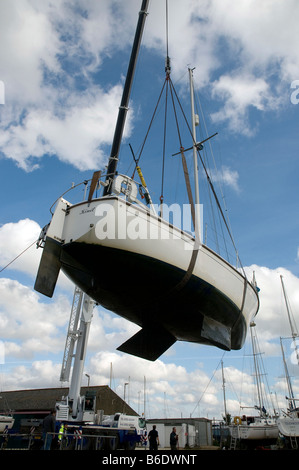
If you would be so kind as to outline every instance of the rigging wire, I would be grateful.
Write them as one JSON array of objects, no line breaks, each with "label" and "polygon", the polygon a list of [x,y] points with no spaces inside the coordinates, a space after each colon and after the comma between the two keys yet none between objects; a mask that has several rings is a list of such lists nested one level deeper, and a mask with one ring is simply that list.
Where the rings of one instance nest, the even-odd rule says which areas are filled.
[{"label": "rigging wire", "polygon": [[206,391],[210,385],[218,369],[221,364],[223,358],[226,352],[227,351],[224,351],[220,360],[209,381],[207,385],[199,399],[197,403],[192,412],[191,414],[190,412],[190,416],[191,418],[193,414],[206,392]]},{"label": "rigging wire", "polygon": [[166,80],[165,80],[163,85],[159,96],[153,113],[150,123],[140,150],[138,156],[135,160],[135,167],[132,178],[133,180],[136,169],[137,164],[138,165],[140,159],[146,142],[151,128],[157,111],[165,86],[166,82]]},{"label": "rigging wire", "polygon": [[[216,192],[214,186],[202,157],[199,151],[198,150],[198,155],[209,185],[220,213],[223,221],[225,225],[233,246],[236,253],[238,253],[238,251],[228,223],[225,216],[218,197]],[[190,133],[192,137],[192,133],[181,104],[176,92],[176,91],[173,86],[173,88],[175,95],[180,107]],[[238,261],[240,262],[240,266],[243,272],[244,277],[247,278],[244,268],[238,257]],[[196,142],[194,142],[194,145],[196,145]]]},{"label": "rigging wire", "polygon": [[[212,220],[211,223],[214,228],[215,242],[219,254],[221,254],[222,248],[219,241],[217,228],[216,223],[216,217],[213,204],[211,199],[212,195],[208,185],[208,195],[210,206],[211,216]],[[224,245],[224,250],[226,253],[227,260],[229,260],[229,253],[227,245],[222,222],[221,215],[217,212],[219,224],[219,229],[221,233],[220,235]],[[196,94],[197,99],[196,103],[197,109],[199,108],[202,121],[205,132],[205,135],[209,135],[205,118],[200,98],[198,92]],[[210,151],[214,165],[216,173],[218,173],[217,167],[210,139],[208,143],[209,145]],[[208,155],[204,147],[202,151],[204,160],[207,168],[208,168]],[[222,188],[221,181],[217,181],[220,188],[222,199],[224,201],[223,191]]]},{"label": "rigging wire", "polygon": [[[226,213],[226,217],[231,233],[232,231],[231,226],[228,214],[228,210],[226,204],[226,202],[221,181],[218,181],[218,183],[224,207]],[[201,101],[199,97],[199,93],[197,92],[196,94],[199,107],[203,123],[204,128],[207,136],[208,135],[209,135],[206,122],[205,117],[203,110]],[[218,172],[214,154],[212,147],[211,141],[208,142],[212,158],[214,165],[215,171]],[[225,243],[225,248],[227,252],[227,247]],[[224,243],[225,239],[224,235],[222,235],[224,240]],[[222,227],[221,225],[221,229],[222,231]]]},{"label": "rigging wire", "polygon": [[33,242],[25,249],[18,255],[5,266],[0,270],[0,274],[2,272],[16,260],[23,254],[32,246],[37,243],[38,239]]}]

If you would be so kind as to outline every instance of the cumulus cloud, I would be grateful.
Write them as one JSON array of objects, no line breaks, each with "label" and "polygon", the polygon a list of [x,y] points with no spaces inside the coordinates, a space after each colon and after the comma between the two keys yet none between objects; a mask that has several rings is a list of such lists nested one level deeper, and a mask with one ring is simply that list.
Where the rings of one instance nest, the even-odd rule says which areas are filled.
[{"label": "cumulus cloud", "polygon": [[[118,82],[107,89],[95,88],[92,82],[87,76],[86,68],[91,74],[100,63],[100,54],[107,55],[106,42],[110,38],[110,45],[117,36],[113,27],[111,4],[102,1],[101,6],[92,5],[86,17],[78,6],[72,6],[70,2],[46,3],[42,5],[33,1],[29,1],[3,5],[3,14],[1,18],[3,35],[0,47],[0,60],[4,71],[1,78],[5,86],[6,105],[1,110],[1,127],[0,150],[8,158],[12,159],[24,170],[28,171],[38,168],[38,160],[44,155],[56,155],[60,160],[72,164],[81,170],[92,169],[102,164],[106,156],[103,147],[111,142],[122,88]],[[95,20],[88,17],[95,12],[101,16],[101,20],[110,31],[110,35],[106,35],[103,28],[98,28],[98,41],[93,42],[94,31],[89,32],[88,24],[93,31]],[[125,131],[130,132],[130,115]],[[125,45],[118,40],[119,48]]]},{"label": "cumulus cloud", "polygon": [[[41,231],[39,224],[31,219],[26,218],[18,221],[4,224],[0,227],[0,260],[1,272],[5,273],[9,270],[15,270],[26,274],[34,280],[37,274],[42,251],[42,249],[37,249],[36,244]],[[73,291],[73,285],[71,282],[61,270],[57,282],[57,286],[66,291],[71,292]]]},{"label": "cumulus cloud", "polygon": [[237,192],[241,191],[240,190],[239,183],[239,175],[237,171],[232,169],[227,166],[223,165],[222,167],[217,170],[208,170],[209,176],[210,176],[213,183],[219,183],[221,187],[225,186],[229,187]]},{"label": "cumulus cloud", "polygon": [[256,319],[258,327],[263,333],[264,339],[269,339],[281,336],[290,336],[290,329],[286,306],[282,288],[281,277],[282,276],[291,312],[295,313],[299,308],[299,282],[298,277],[293,274],[288,270],[282,267],[277,267],[276,269],[272,269],[265,267],[253,266],[247,268],[248,272],[254,271],[257,283],[260,288],[259,296],[260,298],[260,309]]},{"label": "cumulus cloud", "polygon": [[[43,155],[52,155],[82,170],[99,167],[107,158],[107,146],[111,141],[120,99],[119,74],[111,80],[109,87],[100,88],[106,78],[103,67],[104,61],[131,46],[139,7],[137,0],[131,0],[124,6],[121,2],[91,1],[82,7],[78,2],[39,2],[32,0],[23,2],[3,2],[0,22],[2,39],[0,46],[1,80],[5,85],[5,105],[1,110],[1,127],[0,150],[5,157],[13,160],[26,171],[35,169]],[[201,85],[209,87],[219,103],[219,109],[211,115],[215,121],[227,123],[230,130],[250,135],[255,131],[247,112],[252,108],[262,112],[275,109],[284,99],[280,85],[282,81],[293,81],[296,77],[299,60],[297,49],[291,46],[298,38],[298,29],[295,21],[298,4],[293,0],[288,0],[282,5],[270,0],[262,4],[256,0],[249,0],[241,4],[218,0],[198,2],[173,0],[169,9],[169,44],[173,65],[173,72],[176,78],[185,73],[187,65],[199,66],[198,80]],[[143,44],[160,55],[165,55],[165,4],[153,1],[146,24]],[[229,73],[225,68],[227,55],[235,62]],[[132,120],[124,131],[130,136]],[[132,108],[128,118],[135,119]],[[281,24],[289,25],[282,33]]]},{"label": "cumulus cloud", "polygon": [[60,364],[54,364],[49,360],[43,361],[35,361],[29,365],[18,365],[12,369],[11,368],[10,374],[5,377],[5,385],[8,390],[18,390],[36,388],[57,387],[60,385],[58,379],[60,372]]},{"label": "cumulus cloud", "polygon": [[[165,400],[172,403],[167,413],[172,416],[203,410],[214,415],[221,405],[219,394],[221,383],[220,373],[216,373],[212,383],[205,371],[204,364],[191,372],[184,367],[175,363],[177,355],[175,344],[172,349],[172,356],[168,355],[152,363],[133,356],[122,354],[116,351],[117,347],[137,332],[138,326],[97,306],[94,310],[88,345],[88,354],[86,369],[92,378],[92,384],[100,385],[110,383],[110,367],[113,363],[113,374],[117,379],[114,389],[122,397],[124,384],[130,382],[130,399],[135,408],[140,407],[140,397],[143,392],[143,379],[146,378],[147,388],[147,401],[151,408],[152,416],[157,416],[165,407]],[[5,350],[5,359],[10,368],[8,382],[5,378],[5,388],[15,389],[42,386],[56,386],[58,382],[67,329],[71,308],[71,296],[73,289],[71,283],[65,284],[60,280],[60,287],[68,287],[63,294],[57,289],[53,299],[46,299],[18,281],[3,277],[0,281],[0,316],[1,340]],[[260,291],[260,310],[255,319],[260,348],[267,358],[275,357],[281,359],[281,353],[279,341],[280,336],[290,336],[290,329],[280,277],[282,274],[292,313],[299,309],[299,279],[285,268],[274,269],[253,265],[245,269],[250,280],[254,271]],[[3,265],[19,254],[21,250],[39,235],[40,227],[33,220],[25,219],[15,223],[5,224],[0,228],[1,260]],[[253,378],[236,367],[228,367],[227,371],[234,390],[238,398],[229,398],[231,412],[239,412],[240,403],[252,403],[254,388]],[[32,277],[35,275],[40,255],[34,246],[31,253],[26,252],[17,260],[14,268],[28,274]],[[48,377],[37,374],[38,367],[44,366],[49,373]],[[287,345],[286,354],[290,366],[293,350]],[[200,355],[200,345],[194,345],[192,350],[195,356]],[[246,354],[250,349],[250,336],[248,335]],[[280,389],[283,385],[283,381],[276,386]],[[280,406],[284,406],[282,397]],[[243,383],[243,391],[239,384]]]},{"label": "cumulus cloud", "polygon": [[39,225],[35,221],[28,219],[24,219],[17,222],[4,224],[0,228],[0,264],[3,270],[5,266],[31,274],[36,273],[39,263],[41,252],[41,250],[37,250],[35,243],[39,236],[41,229]]},{"label": "cumulus cloud", "polygon": [[[8,158],[13,159],[24,170],[29,171],[38,167],[38,160],[46,154],[51,155],[56,155],[59,160],[73,165],[82,170],[89,170],[102,165],[106,154],[99,146],[104,146],[112,140],[114,124],[116,120],[117,109],[121,94],[121,86],[115,86],[106,93],[99,89],[90,91],[82,96],[73,96],[64,103],[65,111],[59,114],[49,107],[31,107],[25,114],[24,118],[17,124],[9,124],[6,132],[2,135],[0,142]],[[130,119],[126,129],[130,130]],[[58,99],[57,92],[52,93]]]},{"label": "cumulus cloud", "polygon": [[[131,406],[142,413],[144,404],[144,392],[148,417],[166,416],[173,417],[182,414],[186,416],[202,414],[211,416],[223,414],[222,381],[219,358],[223,355],[223,351],[216,350],[215,374],[212,378],[206,372],[204,362],[192,371],[181,365],[174,346],[173,356],[152,362],[118,352],[116,348],[138,330],[137,326],[99,307],[94,309],[88,345],[85,371],[91,376],[91,385],[111,384],[112,388],[123,398],[125,382],[127,383],[126,396]],[[5,358],[9,372],[4,379],[4,389],[13,389],[58,386],[67,329],[71,308],[71,298],[62,294],[48,301],[17,281],[2,278],[0,284],[0,327],[6,353]],[[265,359],[274,357],[276,362],[280,362],[279,338],[283,331],[288,332],[288,321],[281,292],[280,275],[283,275],[292,309],[299,309],[299,279],[283,268],[271,269],[254,265],[246,269],[250,278],[254,270],[260,290],[261,308],[255,320],[260,349]],[[253,363],[246,370],[242,367],[225,364],[233,359],[235,351],[224,355],[226,386],[234,393],[227,391],[229,412],[239,414],[241,406],[255,406],[255,386],[251,370]],[[248,358],[251,353],[249,334],[243,353]],[[195,357],[201,357],[201,345],[193,345],[192,351]],[[277,392],[283,391],[284,383],[280,378],[277,382]],[[285,406],[283,392],[279,398],[281,407]],[[287,355],[289,362],[292,350],[287,350]],[[282,361],[279,370],[283,372]],[[294,385],[297,388],[297,377]]]},{"label": "cumulus cloud", "polygon": [[242,75],[232,77],[224,75],[214,83],[213,91],[213,95],[220,98],[225,103],[222,109],[212,114],[211,119],[215,122],[228,122],[229,127],[232,132],[248,135],[252,135],[255,130],[250,123],[249,118],[249,113],[250,109],[255,109],[261,111],[266,109],[269,110],[277,108],[277,100],[270,94],[270,86],[265,79]]}]

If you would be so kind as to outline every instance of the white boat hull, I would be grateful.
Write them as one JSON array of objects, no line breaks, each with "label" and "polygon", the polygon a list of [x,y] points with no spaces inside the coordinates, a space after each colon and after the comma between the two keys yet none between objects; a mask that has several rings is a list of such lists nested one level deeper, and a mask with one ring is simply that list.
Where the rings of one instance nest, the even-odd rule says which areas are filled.
[{"label": "white boat hull", "polygon": [[[35,288],[46,295],[52,295],[60,268],[87,294],[106,308],[143,327],[143,335],[120,350],[154,360],[176,340],[191,341],[215,345],[227,350],[241,348],[245,340],[248,324],[257,312],[259,303],[256,290],[240,272],[203,244],[197,246],[192,236],[139,206],[131,204],[118,197],[110,196],[71,206],[61,198],[47,232],[46,244]],[[138,343],[150,341],[152,350],[152,331],[160,331],[161,351],[141,353]]]},{"label": "white boat hull", "polygon": [[279,433],[277,425],[236,425],[230,427],[230,432],[231,436],[237,439],[248,441],[258,441],[277,440]]},{"label": "white boat hull", "polygon": [[278,418],[277,422],[279,430],[279,431],[283,436],[288,437],[299,437],[299,418],[285,417],[280,417],[282,418]]},{"label": "white boat hull", "polygon": [[11,430],[14,424],[14,418],[6,415],[0,415],[0,433],[2,433],[6,430]]}]

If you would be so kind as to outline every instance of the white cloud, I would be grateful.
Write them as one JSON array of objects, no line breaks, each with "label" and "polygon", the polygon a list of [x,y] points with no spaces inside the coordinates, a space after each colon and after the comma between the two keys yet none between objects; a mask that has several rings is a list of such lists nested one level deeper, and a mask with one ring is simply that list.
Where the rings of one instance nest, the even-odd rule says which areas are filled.
[{"label": "white cloud", "polygon": [[54,364],[49,359],[44,361],[34,361],[30,366],[26,365],[19,365],[11,369],[9,374],[5,375],[5,387],[9,390],[19,390],[35,388],[55,387],[59,386],[58,378],[60,374],[60,370],[61,366],[58,364]]},{"label": "white cloud", "polygon": [[47,353],[48,354],[56,353],[61,347],[61,341],[64,341],[60,328],[64,327],[70,312],[70,304],[66,297],[62,295],[57,296],[54,302],[46,303],[41,302],[38,295],[29,288],[16,281],[5,278],[0,278],[0,313],[1,335],[5,345],[6,356],[19,358],[21,360],[32,358],[36,355]]},{"label": "white cloud", "polygon": [[[6,104],[1,111],[1,128],[0,149],[6,157],[14,160],[22,168],[27,171],[34,169],[38,166],[38,160],[45,154],[56,155],[60,160],[72,164],[81,170],[92,169],[103,164],[103,159],[107,157],[101,148],[111,142],[122,88],[119,84],[104,90],[99,87],[95,88],[87,75],[86,68],[93,73],[95,66],[89,62],[95,61],[98,67],[100,54],[106,55],[107,40],[111,45],[112,38],[118,38],[119,47],[124,47],[126,42],[113,28],[111,5],[107,2],[102,2],[98,7],[92,2],[86,10],[92,15],[95,10],[98,17],[91,20],[80,11],[80,6],[75,6],[68,2],[58,2],[54,5],[48,2],[42,4],[28,0],[29,1],[3,5],[2,26],[2,41],[0,45],[0,60],[4,71],[1,77],[6,87]],[[66,69],[61,57],[67,57],[71,68],[75,67],[75,72]],[[103,24],[111,33],[106,35],[103,29],[98,27],[99,15]],[[95,24],[97,22],[98,42],[93,39]],[[125,132],[130,131],[130,116],[129,116]],[[88,35],[89,27],[94,31]],[[76,90],[79,82],[81,91]]]},{"label": "white cloud", "polygon": [[260,111],[267,109],[268,110],[277,108],[276,101],[270,92],[270,86],[265,79],[241,74],[234,77],[223,75],[218,81],[214,82],[213,95],[220,98],[225,104],[223,108],[218,112],[212,113],[211,117],[214,122],[228,121],[230,130],[237,133],[241,133],[251,135],[254,130],[250,124],[248,114],[251,107]]},{"label": "white cloud", "polygon": [[[25,170],[34,169],[43,155],[50,153],[82,170],[98,167],[106,159],[105,146],[111,142],[120,93],[119,85],[111,83],[109,89],[94,88],[96,71],[98,84],[103,82],[103,60],[131,45],[140,6],[136,0],[131,0],[124,6],[121,2],[91,1],[82,7],[80,3],[26,0],[13,2],[2,2],[0,55],[2,80],[6,91],[6,103],[1,112],[1,126],[0,149],[6,157],[12,159]],[[172,0],[169,10],[169,45],[175,77],[180,77],[188,65],[198,67],[198,81],[212,88],[219,102],[219,110],[212,115],[215,120],[228,123],[231,130],[251,135],[254,130],[248,116],[248,109],[253,108],[261,112],[275,109],[284,99],[281,88],[281,80],[291,81],[295,79],[299,63],[299,54],[295,45],[298,41],[298,30],[295,18],[298,7],[296,0],[287,0],[282,4],[269,0],[262,3],[255,0],[247,0],[241,3],[216,0],[199,2]],[[152,2],[144,34],[144,44],[164,56],[166,51],[165,32],[165,5],[160,2]],[[222,71],[229,59],[232,64],[230,71]],[[214,72],[220,72],[219,78],[215,79]],[[281,24],[289,25],[282,31]],[[131,109],[130,118],[134,115]]]},{"label": "white cloud", "polygon": [[[207,375],[204,364],[191,371],[176,362],[176,357],[167,362],[162,359],[152,362],[117,352],[116,348],[138,330],[137,326],[117,316],[105,311],[100,307],[95,307],[88,345],[85,371],[91,376],[91,385],[100,385],[109,384],[112,377],[112,388],[123,398],[124,383],[128,382],[129,403],[136,409],[143,410],[144,379],[146,386],[146,404],[148,417],[164,416],[167,407],[167,417],[200,413],[220,416],[223,412],[221,371],[217,370],[213,378]],[[6,353],[6,365],[9,369],[9,374],[4,374],[4,389],[13,389],[58,386],[62,357],[71,307],[71,298],[59,294],[47,301],[29,288],[13,280],[2,278],[0,282],[0,325]],[[267,359],[273,357],[280,362],[279,338],[284,332],[288,333],[288,322],[281,290],[280,273],[283,276],[289,299],[294,310],[298,309],[299,279],[283,268],[275,270],[257,266],[247,268],[249,279],[254,269],[260,292],[261,308],[255,320],[261,351]],[[241,367],[229,365],[230,356],[228,352],[224,367],[227,387],[232,386],[234,395],[228,393],[229,412],[238,414],[240,403],[245,407],[254,404],[254,392],[255,388],[252,375]],[[203,358],[202,346],[194,345],[194,355]],[[244,349],[244,354],[248,353],[250,341],[249,337]],[[216,349],[217,363],[223,352]]]},{"label": "white cloud", "polygon": [[[9,270],[15,270],[27,274],[33,279],[36,277],[42,252],[41,248],[37,249],[36,242],[38,240],[41,230],[40,226],[34,221],[27,218],[14,223],[9,223],[5,224],[0,227],[0,265],[3,273],[5,273]],[[57,287],[69,292],[73,292],[74,287],[73,284],[62,271],[60,271],[57,283]]]},{"label": "white cloud", "polygon": [[285,268],[279,267],[275,269],[271,269],[266,267],[252,266],[247,271],[250,272],[255,271],[257,284],[260,288],[259,296],[260,298],[260,308],[256,318],[257,330],[263,332],[264,339],[268,340],[282,336],[290,336],[290,329],[280,276],[282,275],[289,303],[293,314],[299,310],[299,279],[293,274]]},{"label": "white cloud", "polygon": [[238,192],[240,191],[239,184],[239,175],[237,171],[233,170],[226,166],[222,166],[219,170],[209,170],[208,172],[210,176],[213,183],[220,183],[220,187],[224,185],[229,187]]},{"label": "white cloud", "polygon": [[41,252],[41,250],[37,250],[35,243],[39,236],[41,230],[39,225],[35,221],[28,219],[24,219],[14,223],[9,223],[5,224],[0,227],[0,262],[2,269],[6,266],[15,269],[28,273],[32,275],[36,273],[39,263]]}]

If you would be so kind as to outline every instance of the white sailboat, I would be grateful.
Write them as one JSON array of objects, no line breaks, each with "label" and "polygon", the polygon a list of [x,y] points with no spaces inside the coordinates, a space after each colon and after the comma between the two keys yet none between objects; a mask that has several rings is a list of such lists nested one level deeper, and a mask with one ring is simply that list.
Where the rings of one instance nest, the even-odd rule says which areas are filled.
[{"label": "white sailboat", "polygon": [[[286,397],[288,401],[288,411],[278,418],[277,422],[280,433],[289,441],[292,448],[298,448],[299,434],[299,408],[296,403],[299,399],[295,399],[293,391],[292,384],[288,370],[282,342],[282,338],[280,338],[283,362],[288,390],[288,397]],[[298,338],[294,321],[292,319],[287,296],[282,276],[280,276],[287,312],[289,322],[290,326],[296,360],[296,361],[299,366],[299,355],[297,342]]]},{"label": "white sailboat", "polygon": [[[191,191],[191,186],[183,146],[178,153],[181,157],[194,227],[194,235],[169,222],[165,214],[167,207],[163,204],[157,212],[140,169],[139,160],[133,155],[140,182],[135,181],[132,177],[117,172],[119,153],[128,105],[131,86],[143,28],[148,8],[148,0],[143,0],[140,12],[108,165],[106,172],[95,171],[91,180],[88,198],[73,205],[63,197],[58,199],[51,221],[43,230],[39,242],[43,252],[34,288],[45,295],[52,297],[60,269],[64,272],[71,280],[100,305],[140,326],[140,331],[117,349],[150,360],[155,360],[177,341],[186,341],[211,345],[227,350],[240,349],[244,343],[249,323],[258,311],[259,301],[256,286],[246,278],[245,271],[232,265],[203,242],[200,235],[199,197],[197,179],[197,166],[202,160],[200,152],[204,142],[197,143],[195,135],[195,114],[192,108],[192,131],[190,135],[190,145],[194,155],[195,203]],[[167,55],[165,83],[175,92],[171,79],[169,60]],[[96,187],[104,191],[100,197],[94,197]],[[189,68],[192,100],[192,72]],[[204,167],[213,193],[215,192],[208,174]]]},{"label": "white sailboat", "polygon": [[290,396],[285,398],[288,400],[288,406],[286,414],[285,412],[277,419],[277,423],[280,434],[285,437],[289,441],[292,448],[298,448],[299,432],[299,408],[296,404],[297,399],[294,398],[293,390],[288,371],[284,354],[282,342],[281,340],[281,346],[284,364],[289,395]]},{"label": "white sailboat", "polygon": [[263,391],[263,385],[261,379],[262,372],[259,357],[258,359],[259,352],[257,346],[256,337],[253,332],[256,324],[253,321],[250,326],[251,337],[255,372],[257,393],[259,405],[255,407],[260,413],[257,415],[250,416],[244,415],[239,417],[235,417],[232,425],[230,425],[230,434],[233,441],[239,440],[241,444],[249,447],[268,446],[276,443],[279,435],[277,421],[277,417],[269,415],[264,406]]}]

